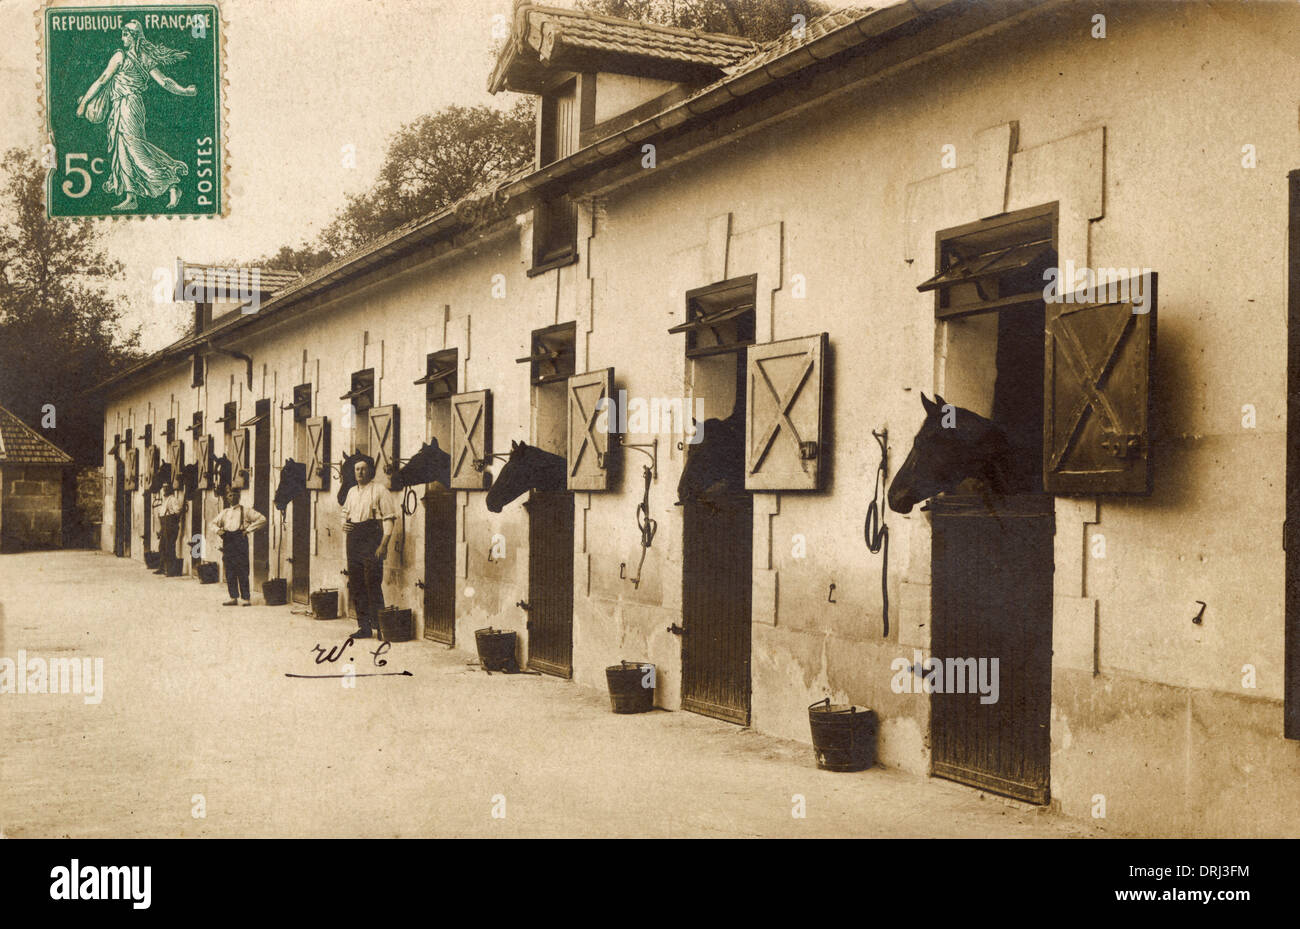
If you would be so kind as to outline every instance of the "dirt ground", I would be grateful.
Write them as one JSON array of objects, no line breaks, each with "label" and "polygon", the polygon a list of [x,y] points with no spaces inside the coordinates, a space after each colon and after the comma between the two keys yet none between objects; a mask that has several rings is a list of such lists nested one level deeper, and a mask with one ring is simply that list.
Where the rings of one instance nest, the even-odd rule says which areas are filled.
[{"label": "dirt ground", "polygon": [[103,658],[103,702],[88,705],[80,694],[0,694],[0,830],[8,837],[369,836],[1069,837],[1111,834],[1092,826],[953,784],[882,768],[846,774],[816,770],[810,748],[681,711],[615,716],[605,693],[546,676],[486,674],[471,653],[420,641],[392,645],[384,672],[409,670],[412,675],[343,679],[294,679],[284,674],[338,673],[351,656],[357,674],[374,673],[374,639],[349,649],[337,664],[316,665],[314,646],[337,647],[355,626],[351,620],[317,621],[286,607],[223,607],[224,587],[155,576],[138,563],[94,551],[0,556],[0,656]]}]

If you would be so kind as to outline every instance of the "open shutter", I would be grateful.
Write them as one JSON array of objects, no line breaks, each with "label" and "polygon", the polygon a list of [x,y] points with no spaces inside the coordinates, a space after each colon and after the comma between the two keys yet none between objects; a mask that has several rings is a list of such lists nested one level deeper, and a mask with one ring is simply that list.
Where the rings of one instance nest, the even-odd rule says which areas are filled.
[{"label": "open shutter", "polygon": [[123,486],[124,490],[136,490],[138,486],[139,462],[139,450],[136,448],[129,448],[126,453],[125,469]]},{"label": "open shutter", "polygon": [[484,490],[484,469],[490,459],[491,452],[490,391],[483,390],[458,394],[451,397],[452,417],[451,472],[450,479],[452,489]]},{"label": "open shutter", "polygon": [[210,476],[212,468],[212,439],[211,434],[199,437],[197,444],[197,461],[196,459],[198,482],[198,488],[206,490],[211,486]]},{"label": "open shutter", "polygon": [[168,461],[171,466],[173,481],[178,480],[182,469],[184,465],[184,441],[178,439],[169,443],[168,450]]},{"label": "open shutter", "polygon": [[309,490],[327,490],[329,486],[330,471],[329,466],[329,424],[326,416],[309,418],[306,422],[309,448],[306,472],[306,485]]},{"label": "open shutter", "polygon": [[[1057,494],[1150,493],[1152,474],[1150,464],[1151,379],[1154,362],[1156,326],[1156,275],[1151,273],[1148,285],[1139,277],[1125,282],[1111,294],[1127,294],[1129,299],[1108,302],[1049,304],[1045,335],[1044,454],[1044,490]],[[1132,296],[1142,293],[1146,296],[1145,312],[1136,312]]]},{"label": "open shutter", "polygon": [[824,369],[827,341],[826,332],[812,336],[752,346],[747,349],[748,393],[746,416],[746,490],[818,490],[822,481]]},{"label": "open shutter", "polygon": [[232,444],[231,465],[231,487],[237,489],[245,489],[248,485],[248,460],[247,447],[248,433],[247,429],[237,428],[230,435]]},{"label": "open shutter", "polygon": [[[608,489],[611,443],[610,419],[617,423],[617,411],[614,407],[613,390],[614,368],[600,370],[570,377],[567,382],[568,399],[567,426],[567,488],[576,491],[602,491]],[[603,416],[600,402],[609,400]]]},{"label": "open shutter", "polygon": [[159,447],[152,444],[145,447],[145,460],[141,483],[146,492],[152,493],[161,464],[161,459]]},{"label": "open shutter", "polygon": [[374,460],[376,475],[386,477],[384,481],[392,490],[399,466],[399,420],[398,407],[394,405],[372,407],[369,411],[368,417],[369,427],[369,453]]}]

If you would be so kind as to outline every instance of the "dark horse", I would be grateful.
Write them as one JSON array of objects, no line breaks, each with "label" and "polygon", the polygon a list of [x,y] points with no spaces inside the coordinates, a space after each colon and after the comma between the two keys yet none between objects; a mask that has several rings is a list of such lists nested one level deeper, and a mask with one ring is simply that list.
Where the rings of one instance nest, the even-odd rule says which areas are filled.
[{"label": "dark horse", "polygon": [[340,506],[345,502],[348,491],[356,485],[355,466],[357,462],[364,461],[369,465],[372,476],[374,472],[374,461],[372,457],[360,452],[354,452],[345,456],[341,465],[341,474],[340,485],[337,495],[337,500]]},{"label": "dark horse", "polygon": [[283,513],[289,504],[306,491],[306,465],[291,458],[286,460],[281,469],[278,485],[274,497],[274,506]]},{"label": "dark horse", "polygon": [[431,444],[427,443],[398,471],[398,484],[402,487],[409,487],[434,483],[440,484],[444,490],[450,486],[450,455],[439,447],[438,441],[434,439]]},{"label": "dark horse", "polygon": [[927,417],[915,437],[910,453],[890,484],[888,498],[889,507],[896,512],[907,513],[918,503],[943,492],[951,492],[968,479],[980,480],[983,492],[1004,495],[1029,490],[1021,468],[1016,467],[1012,446],[1005,432],[993,422],[967,409],[948,405],[938,394],[932,401],[922,394],[921,398]]},{"label": "dark horse", "polygon": [[232,478],[232,463],[226,455],[212,458],[211,478],[216,494],[222,498],[230,487]]},{"label": "dark horse", "polygon": [[678,506],[707,495],[744,491],[745,480],[745,434],[743,410],[738,408],[725,420],[710,418],[702,425],[699,444],[689,444],[685,465],[678,486]]},{"label": "dark horse", "polygon": [[567,485],[567,463],[565,458],[526,444],[512,441],[512,448],[507,462],[493,481],[486,497],[487,509],[497,514],[509,503],[529,490],[552,491],[565,489]]}]

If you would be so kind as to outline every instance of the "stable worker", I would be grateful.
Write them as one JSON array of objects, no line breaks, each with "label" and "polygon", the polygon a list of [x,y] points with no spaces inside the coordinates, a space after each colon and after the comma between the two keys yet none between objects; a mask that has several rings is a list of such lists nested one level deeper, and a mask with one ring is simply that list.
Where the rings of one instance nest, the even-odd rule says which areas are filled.
[{"label": "stable worker", "polygon": [[363,459],[354,463],[356,485],[349,490],[342,507],[343,530],[346,535],[348,590],[356,611],[358,628],[351,637],[367,639],[378,626],[378,613],[384,608],[382,588],[383,565],[397,517],[395,504],[387,488],[372,482],[373,465]]},{"label": "stable worker", "polygon": [[250,606],[249,559],[248,534],[261,528],[267,524],[267,518],[251,507],[241,506],[241,490],[231,487],[226,493],[226,508],[220,511],[210,525],[210,530],[221,538],[223,568],[230,599],[224,602],[224,606],[234,606],[242,596],[242,606]]},{"label": "stable worker", "polygon": [[181,559],[176,554],[177,541],[186,495],[184,487],[174,492],[173,484],[169,481],[162,484],[160,497],[154,501],[153,505],[159,512],[160,565],[153,573],[168,576],[180,576]]}]

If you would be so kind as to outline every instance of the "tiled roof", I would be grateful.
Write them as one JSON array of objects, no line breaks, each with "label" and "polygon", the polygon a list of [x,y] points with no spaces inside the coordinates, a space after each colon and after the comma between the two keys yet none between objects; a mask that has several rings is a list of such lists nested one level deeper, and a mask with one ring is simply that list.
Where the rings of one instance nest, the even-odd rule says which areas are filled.
[{"label": "tiled roof", "polygon": [[[201,280],[213,288],[241,274],[249,275],[249,283],[256,283],[260,293],[273,293],[297,282],[302,275],[295,271],[260,267],[239,268],[185,263],[183,272],[185,281]],[[251,278],[255,271],[256,278]]]},{"label": "tiled roof", "polygon": [[550,47],[559,41],[571,46],[708,65],[722,68],[753,54],[756,47],[752,41],[743,37],[689,30],[617,19],[574,10],[533,8],[528,11],[529,29],[528,42],[546,58]]},{"label": "tiled roof", "polygon": [[34,430],[7,409],[0,407],[0,464],[51,464],[58,465],[72,463],[72,458]]},{"label": "tiled roof", "polygon": [[872,13],[877,8],[869,7],[846,7],[823,15],[807,23],[801,33],[797,35],[791,30],[761,46],[756,53],[725,68],[727,75],[733,77],[752,71],[778,58],[843,27],[850,25]]}]

